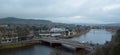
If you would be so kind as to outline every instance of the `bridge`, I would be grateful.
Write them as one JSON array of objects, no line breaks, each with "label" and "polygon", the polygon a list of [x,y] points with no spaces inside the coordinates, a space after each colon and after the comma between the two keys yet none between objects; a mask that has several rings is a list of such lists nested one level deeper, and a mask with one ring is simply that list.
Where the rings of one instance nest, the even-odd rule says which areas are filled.
[{"label": "bridge", "polygon": [[1,48],[0,49],[9,48],[19,47],[32,45],[39,44],[48,45],[46,46],[55,47],[66,47],[72,49],[76,51],[79,50],[80,50],[84,49],[82,50],[87,49],[91,49],[91,46],[87,43],[82,43],[75,41],[67,39],[62,39],[50,38],[52,37],[48,38],[49,37],[45,38],[36,38],[29,40],[27,40],[15,43],[8,43],[0,44],[0,46],[4,46],[5,47]]}]

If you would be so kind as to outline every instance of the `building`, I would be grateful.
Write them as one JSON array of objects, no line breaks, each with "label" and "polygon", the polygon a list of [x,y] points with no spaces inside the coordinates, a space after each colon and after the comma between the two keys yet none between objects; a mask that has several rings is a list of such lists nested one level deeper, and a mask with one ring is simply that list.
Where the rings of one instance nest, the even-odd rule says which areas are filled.
[{"label": "building", "polygon": [[51,31],[49,32],[63,32],[67,30],[64,28],[53,28],[49,30]]},{"label": "building", "polygon": [[51,34],[50,34],[49,30],[39,30],[37,31],[35,36],[38,37],[50,37]]},{"label": "building", "polygon": [[68,29],[62,28],[52,28],[49,30],[40,30],[38,31],[39,37],[64,37],[69,35],[70,31],[66,30]]},{"label": "building", "polygon": [[18,42],[18,37],[17,36],[15,37],[1,37],[1,41],[0,42],[3,43],[14,43]]},{"label": "building", "polygon": [[0,43],[14,43],[18,42],[18,38],[17,33],[15,33],[12,31],[8,31],[4,33],[0,32]]}]

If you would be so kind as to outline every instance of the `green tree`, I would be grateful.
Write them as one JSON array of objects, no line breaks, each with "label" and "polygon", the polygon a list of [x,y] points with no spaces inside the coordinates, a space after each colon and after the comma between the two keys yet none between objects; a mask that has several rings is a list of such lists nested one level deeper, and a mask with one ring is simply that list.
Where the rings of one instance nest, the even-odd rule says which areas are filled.
[{"label": "green tree", "polygon": [[115,37],[115,43],[110,51],[109,55],[120,55],[120,29],[119,29],[116,34]]}]

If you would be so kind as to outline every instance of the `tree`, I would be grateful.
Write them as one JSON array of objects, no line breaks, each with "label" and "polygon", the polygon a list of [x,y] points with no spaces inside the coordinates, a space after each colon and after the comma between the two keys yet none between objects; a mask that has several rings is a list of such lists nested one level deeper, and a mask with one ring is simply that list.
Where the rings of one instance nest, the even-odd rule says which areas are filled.
[{"label": "tree", "polygon": [[110,51],[109,55],[120,55],[120,29],[119,29],[116,34],[115,37],[115,43]]},{"label": "tree", "polygon": [[120,55],[120,43],[116,45],[111,49],[111,50],[109,55]]}]

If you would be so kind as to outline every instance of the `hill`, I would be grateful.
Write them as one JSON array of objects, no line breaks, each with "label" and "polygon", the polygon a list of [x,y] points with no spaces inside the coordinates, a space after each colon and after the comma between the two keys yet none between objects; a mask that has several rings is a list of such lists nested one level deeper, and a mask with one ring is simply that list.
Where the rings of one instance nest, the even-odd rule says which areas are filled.
[{"label": "hill", "polygon": [[28,19],[24,19],[12,17],[8,17],[4,18],[0,18],[0,24],[32,24],[30,25],[35,24],[48,24],[53,23],[51,21],[47,20],[40,20]]}]

